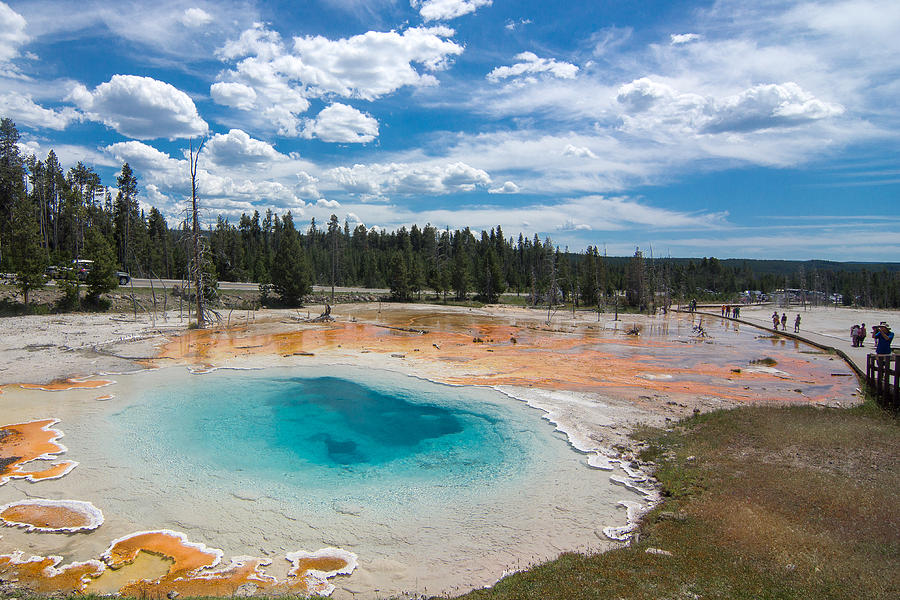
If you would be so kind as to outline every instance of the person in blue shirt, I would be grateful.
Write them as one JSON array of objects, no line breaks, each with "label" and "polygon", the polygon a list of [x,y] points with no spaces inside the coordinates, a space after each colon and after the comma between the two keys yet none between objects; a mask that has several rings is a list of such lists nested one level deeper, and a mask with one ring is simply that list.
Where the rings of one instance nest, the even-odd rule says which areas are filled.
[{"label": "person in blue shirt", "polygon": [[873,327],[873,338],[875,341],[875,347],[876,355],[881,356],[892,355],[891,343],[895,334],[890,329],[886,322],[882,322],[877,326]]}]

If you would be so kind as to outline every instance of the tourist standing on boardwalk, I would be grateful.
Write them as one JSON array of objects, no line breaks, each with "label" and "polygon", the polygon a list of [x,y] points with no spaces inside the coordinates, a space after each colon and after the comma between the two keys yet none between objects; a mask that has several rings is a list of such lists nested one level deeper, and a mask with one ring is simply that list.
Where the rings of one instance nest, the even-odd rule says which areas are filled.
[{"label": "tourist standing on boardwalk", "polygon": [[797,333],[801,330],[800,329],[801,318],[800,314],[797,314],[794,325],[794,332]]},{"label": "tourist standing on boardwalk", "polygon": [[862,323],[859,328],[858,335],[858,341],[857,345],[861,347],[864,345],[864,341],[867,335],[866,331],[866,327],[865,323]]},{"label": "tourist standing on boardwalk", "polygon": [[774,312],[772,316],[773,326],[776,331],[777,331],[779,322],[779,318],[777,312],[778,311]]},{"label": "tourist standing on boardwalk", "polygon": [[732,309],[732,317],[736,319],[739,317],[740,313],[740,306],[734,306]]},{"label": "tourist standing on boardwalk", "polygon": [[893,339],[894,335],[890,328],[886,322],[882,322],[877,326],[873,326],[873,338],[875,341],[875,352],[877,356],[887,356],[892,354],[891,343]]},{"label": "tourist standing on boardwalk", "polygon": [[782,313],[781,320],[782,331],[785,331],[786,329],[787,318],[786,313]]}]

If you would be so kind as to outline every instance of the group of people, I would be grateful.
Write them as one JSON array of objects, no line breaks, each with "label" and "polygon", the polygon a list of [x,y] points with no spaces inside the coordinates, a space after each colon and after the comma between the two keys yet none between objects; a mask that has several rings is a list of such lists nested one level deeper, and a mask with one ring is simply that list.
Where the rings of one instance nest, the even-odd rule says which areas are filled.
[{"label": "group of people", "polygon": [[[788,319],[786,313],[782,313],[780,318],[777,311],[774,311],[772,316],[773,326],[774,329],[777,330],[780,323],[782,331],[786,330],[786,326]],[[797,314],[794,321],[794,333],[798,333],[800,331],[801,315]]]},{"label": "group of people", "polygon": [[[887,323],[882,321],[879,325],[872,327],[872,337],[875,343],[875,354],[881,356],[892,355],[891,345],[894,335]],[[862,347],[867,336],[866,324],[859,325],[855,324],[851,327],[850,334],[853,347]],[[788,319],[787,314],[783,312],[779,315],[777,309],[771,316],[774,330],[778,330],[780,325],[782,331],[786,330]],[[721,309],[722,317],[738,318],[740,314],[740,306],[722,304]],[[794,320],[794,333],[800,333],[801,316],[798,312]],[[691,311],[696,310],[696,302],[694,299],[689,306]]]},{"label": "group of people", "polygon": [[721,312],[722,310],[722,316],[727,317],[735,318],[739,318],[740,314],[740,306],[722,305]]},{"label": "group of people", "polygon": [[[891,345],[894,335],[889,326],[886,322],[882,321],[879,325],[872,327],[872,337],[875,343],[875,354],[880,356],[891,355],[892,353]],[[866,337],[866,327],[864,322],[860,325],[853,325],[850,332],[853,347],[862,347]]]}]

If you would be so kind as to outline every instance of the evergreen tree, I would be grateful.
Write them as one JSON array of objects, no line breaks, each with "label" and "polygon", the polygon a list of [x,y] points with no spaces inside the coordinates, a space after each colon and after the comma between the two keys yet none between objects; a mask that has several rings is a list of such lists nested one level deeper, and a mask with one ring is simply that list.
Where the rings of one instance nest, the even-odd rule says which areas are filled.
[{"label": "evergreen tree", "polygon": [[403,252],[398,251],[393,254],[391,262],[390,289],[393,298],[402,301],[408,300],[410,296],[410,286],[408,269],[404,254]]},{"label": "evergreen tree", "polygon": [[5,246],[10,243],[13,230],[15,208],[24,196],[25,192],[24,184],[25,172],[24,163],[20,155],[18,146],[19,134],[15,125],[11,119],[3,118],[0,122],[0,269],[9,270],[11,266],[9,259],[4,254]]},{"label": "evergreen tree", "polygon": [[483,251],[484,255],[481,261],[480,277],[478,281],[479,285],[479,295],[484,302],[494,303],[498,301],[500,296],[506,289],[500,264],[493,246],[488,246]]},{"label": "evergreen tree", "polygon": [[419,255],[410,253],[407,257],[410,293],[415,294],[421,299],[421,293],[426,284],[426,270],[423,262],[423,258]]},{"label": "evergreen tree", "polygon": [[442,268],[442,263],[439,261],[430,262],[426,278],[428,287],[434,291],[438,297],[446,291],[445,283],[445,279],[444,275],[445,269]]},{"label": "evergreen tree", "polygon": [[51,225],[49,232],[52,247],[58,258],[70,259],[75,257],[69,252],[63,252],[60,243],[60,226],[62,219],[62,210],[63,206],[61,184],[63,180],[62,169],[54,151],[50,150],[44,165],[44,174],[49,217]]},{"label": "evergreen tree", "polygon": [[452,288],[455,292],[457,300],[465,300],[469,292],[471,283],[469,269],[469,258],[467,248],[468,237],[472,236],[467,227],[462,233],[458,229],[453,236],[452,249],[451,284]]},{"label": "evergreen tree", "polygon": [[118,192],[113,206],[116,248],[116,252],[119,263],[129,270],[134,270],[131,262],[132,248],[132,231],[137,209],[137,180],[127,161],[122,165],[121,171],[117,178]]},{"label": "evergreen tree", "polygon": [[112,246],[106,238],[95,228],[89,228],[85,233],[85,256],[94,263],[87,276],[86,282],[88,287],[87,299],[90,304],[99,305],[100,295],[115,290],[118,284],[116,273],[117,264]]},{"label": "evergreen tree", "polygon": [[23,295],[24,303],[28,304],[31,291],[43,288],[46,283],[46,271],[48,264],[47,256],[41,248],[40,228],[30,201],[23,196],[18,201],[13,208],[13,220],[15,224],[11,237],[10,252],[14,259],[15,269],[15,284]]},{"label": "evergreen tree", "polygon": [[644,310],[648,305],[646,297],[647,289],[645,266],[643,255],[639,249],[636,249],[635,253],[628,262],[626,272],[626,303],[630,306]]},{"label": "evergreen tree", "polygon": [[298,235],[293,223],[292,215],[289,211],[282,219],[279,243],[274,259],[271,271],[273,287],[286,305],[298,306],[303,296],[311,292],[311,283],[309,267],[304,250],[301,246]]},{"label": "evergreen tree", "polygon": [[454,255],[451,272],[452,284],[452,289],[455,291],[457,300],[465,300],[469,291],[470,282],[466,257],[464,251],[461,250]]},{"label": "evergreen tree", "polygon": [[336,215],[332,213],[328,225],[328,236],[329,240],[331,261],[330,276],[332,302],[334,299],[334,290],[338,274],[338,256],[340,231],[340,227],[338,219]]},{"label": "evergreen tree", "polygon": [[149,213],[148,220],[149,260],[147,264],[151,276],[168,279],[171,275],[171,254],[168,228],[164,218],[158,209],[152,207]]},{"label": "evergreen tree", "polygon": [[598,301],[599,296],[598,291],[599,286],[597,279],[596,257],[594,247],[588,246],[581,261],[579,279],[579,293],[581,300],[584,305],[591,305]]}]

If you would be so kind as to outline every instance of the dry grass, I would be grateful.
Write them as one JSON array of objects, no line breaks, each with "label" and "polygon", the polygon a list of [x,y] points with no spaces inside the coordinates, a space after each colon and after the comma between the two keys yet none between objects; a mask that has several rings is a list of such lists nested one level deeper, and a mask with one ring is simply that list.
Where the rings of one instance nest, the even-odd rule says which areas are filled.
[{"label": "dry grass", "polygon": [[[760,407],[718,412],[691,418],[671,432],[642,431],[639,435],[650,444],[645,456],[659,462],[658,476],[667,494],[666,502],[647,517],[638,542],[628,548],[594,556],[568,555],[524,573],[508,577],[489,590],[478,590],[463,597],[469,599],[664,599],[688,598],[783,599],[891,599],[900,597],[900,506],[895,495],[900,486],[900,424],[870,404],[854,410]],[[671,551],[671,557],[645,553],[649,546]]]}]

